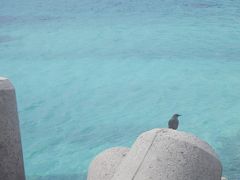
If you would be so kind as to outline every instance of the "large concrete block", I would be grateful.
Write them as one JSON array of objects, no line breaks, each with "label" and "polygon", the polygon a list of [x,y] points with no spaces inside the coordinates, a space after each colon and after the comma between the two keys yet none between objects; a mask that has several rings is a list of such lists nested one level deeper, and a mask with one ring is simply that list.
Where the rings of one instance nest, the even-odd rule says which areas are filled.
[{"label": "large concrete block", "polygon": [[190,134],[169,129],[155,129],[141,134],[128,153],[126,158],[124,158],[114,174],[113,178],[110,180],[221,180],[222,168],[221,164],[212,148],[207,143]]},{"label": "large concrete block", "polygon": [[0,76],[0,180],[24,180],[25,178],[23,159],[21,142],[19,126],[19,122],[17,108],[15,90],[13,86],[9,80]]},{"label": "large concrete block", "polygon": [[108,149],[98,155],[92,162],[89,168],[88,172],[88,176],[87,180],[111,180],[117,168],[121,162],[126,156],[129,150],[129,148],[120,147],[116,147],[114,148]]}]

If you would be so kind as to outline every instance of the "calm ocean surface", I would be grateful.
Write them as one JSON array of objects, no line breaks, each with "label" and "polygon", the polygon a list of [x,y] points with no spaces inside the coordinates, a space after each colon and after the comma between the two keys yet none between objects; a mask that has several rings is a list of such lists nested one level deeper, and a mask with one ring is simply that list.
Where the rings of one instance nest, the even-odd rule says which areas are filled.
[{"label": "calm ocean surface", "polygon": [[21,125],[22,138],[26,173],[29,180],[73,180],[77,179],[85,180],[88,166],[93,157],[104,149],[114,146],[130,146],[139,134],[147,130],[158,127],[166,127],[168,120],[172,114],[176,112],[181,114],[179,130],[193,133],[210,143],[219,155],[224,167],[224,174],[231,180],[240,180],[240,37],[240,4],[239,0],[92,0],[50,0],[46,1],[16,0],[0,0],[0,75],[9,77],[16,87]]}]

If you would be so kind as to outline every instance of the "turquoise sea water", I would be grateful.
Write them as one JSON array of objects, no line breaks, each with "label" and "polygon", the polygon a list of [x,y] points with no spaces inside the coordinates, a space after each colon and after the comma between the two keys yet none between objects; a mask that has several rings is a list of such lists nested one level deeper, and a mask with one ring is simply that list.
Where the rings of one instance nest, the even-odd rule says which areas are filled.
[{"label": "turquoise sea water", "polygon": [[224,167],[224,174],[231,180],[236,180],[240,178],[240,61],[240,2],[236,0],[187,0],[183,1],[177,0],[90,0],[51,0],[47,1],[13,0],[0,0],[0,75],[9,77],[14,84],[17,92],[26,173],[29,180],[64,179],[78,179],[85,180],[87,169],[92,158],[104,149],[114,146],[130,146],[139,134],[147,130],[158,127],[166,127],[168,120],[173,113],[177,112],[183,115],[180,120],[180,130],[193,133],[210,143],[219,155]]}]

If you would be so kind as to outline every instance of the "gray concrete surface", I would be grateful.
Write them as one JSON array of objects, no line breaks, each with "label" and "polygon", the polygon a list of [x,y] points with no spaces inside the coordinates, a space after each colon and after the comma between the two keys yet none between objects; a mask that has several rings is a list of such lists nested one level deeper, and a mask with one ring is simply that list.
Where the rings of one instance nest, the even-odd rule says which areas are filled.
[{"label": "gray concrete surface", "polygon": [[216,154],[210,145],[191,134],[170,129],[154,129],[140,135],[127,154],[124,158],[121,158],[121,152],[125,152],[124,149],[111,149],[104,152],[97,156],[90,166],[88,180],[156,180],[220,180],[222,175],[222,166]]},{"label": "gray concrete surface", "polygon": [[203,180],[220,180],[222,173],[222,166],[217,156],[211,147],[207,143],[188,133],[167,129],[153,129],[153,130],[141,134],[133,145],[126,158],[122,161],[114,175],[112,180]]},{"label": "gray concrete surface", "polygon": [[25,178],[22,149],[20,134],[19,123],[17,108],[15,90],[13,86],[9,80],[0,76],[0,180],[24,180]]},{"label": "gray concrete surface", "polygon": [[114,147],[116,148],[111,148],[104,151],[97,156],[96,157],[92,162],[89,167],[87,180],[111,180],[117,168],[121,162],[126,156],[129,151],[129,148],[119,147]]}]

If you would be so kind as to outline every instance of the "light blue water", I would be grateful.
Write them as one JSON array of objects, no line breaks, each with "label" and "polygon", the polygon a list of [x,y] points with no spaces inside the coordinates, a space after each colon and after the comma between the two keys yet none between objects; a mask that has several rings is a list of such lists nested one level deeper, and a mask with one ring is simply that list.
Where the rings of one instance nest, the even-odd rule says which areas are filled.
[{"label": "light blue water", "polygon": [[218,153],[224,166],[224,174],[231,180],[240,178],[240,80],[240,4],[238,0],[187,0],[183,1],[177,0],[104,0],[100,1],[94,0],[58,0],[40,1],[22,0],[0,0],[0,75],[9,77],[16,87],[21,124],[21,128],[26,172],[28,179],[80,179],[85,180],[88,164],[94,156],[105,149],[114,146],[130,146],[141,132],[158,127],[166,127],[168,120],[173,113],[177,112],[183,115],[180,121],[180,130],[191,132],[210,143]]}]

